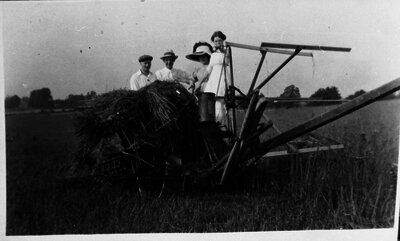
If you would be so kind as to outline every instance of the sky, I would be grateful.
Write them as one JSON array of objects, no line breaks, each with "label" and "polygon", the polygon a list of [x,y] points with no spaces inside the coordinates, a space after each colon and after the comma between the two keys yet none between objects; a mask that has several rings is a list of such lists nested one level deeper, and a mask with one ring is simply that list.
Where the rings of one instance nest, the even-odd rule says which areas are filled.
[{"label": "sky", "polygon": [[[36,2],[2,2],[4,82],[5,95],[29,96],[32,90],[49,87],[54,99],[64,99],[70,94],[85,94],[92,90],[101,93],[115,89],[126,88],[130,76],[139,69],[138,57],[144,53],[154,56],[152,72],[164,67],[160,58],[167,49],[172,49],[179,56],[174,66],[191,73],[198,64],[185,58],[191,51],[194,43],[201,40],[210,42],[213,31],[220,30],[226,34],[227,41],[258,46],[263,42],[333,46],[353,48],[350,53],[312,51],[314,58],[297,56],[261,90],[266,96],[279,96],[286,86],[293,84],[299,88],[302,97],[308,97],[319,88],[337,86],[343,98],[360,89],[371,90],[400,76],[400,1],[394,0],[383,1],[363,0],[312,1],[308,0],[253,1],[225,0],[216,1],[174,0],[140,0],[136,1],[68,1]],[[234,83],[246,93],[262,54],[257,51],[233,48]],[[268,53],[260,74],[259,83],[289,56]]]}]

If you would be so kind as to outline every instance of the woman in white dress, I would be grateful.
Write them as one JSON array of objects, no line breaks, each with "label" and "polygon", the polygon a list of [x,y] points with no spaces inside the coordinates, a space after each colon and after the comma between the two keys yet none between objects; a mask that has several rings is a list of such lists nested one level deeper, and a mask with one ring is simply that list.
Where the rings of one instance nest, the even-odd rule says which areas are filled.
[{"label": "woman in white dress", "polygon": [[210,61],[207,69],[210,74],[208,81],[204,89],[204,93],[214,93],[217,99],[215,104],[216,120],[218,122],[223,123],[226,115],[226,110],[223,99],[217,97],[224,97],[226,90],[226,84],[225,82],[229,80],[229,71],[224,69],[223,67],[228,65],[227,56],[225,53],[224,42],[226,40],[226,36],[220,31],[215,31],[211,37],[211,40],[214,44],[215,51],[212,53]]},{"label": "woman in white dress", "polygon": [[209,43],[200,41],[200,42],[195,43],[193,47],[193,53],[186,56],[187,59],[195,61],[200,63],[201,65],[195,69],[193,73],[193,77],[195,81],[193,89],[194,94],[197,96],[204,92],[205,87],[209,77],[209,73],[207,68],[210,61],[210,58],[213,50],[211,45]]}]

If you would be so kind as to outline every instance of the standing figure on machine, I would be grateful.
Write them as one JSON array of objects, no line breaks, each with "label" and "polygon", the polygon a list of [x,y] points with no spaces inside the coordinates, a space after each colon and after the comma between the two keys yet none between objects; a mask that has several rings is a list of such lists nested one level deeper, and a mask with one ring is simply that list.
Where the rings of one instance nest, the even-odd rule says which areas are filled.
[{"label": "standing figure on machine", "polygon": [[230,73],[224,67],[228,66],[227,55],[224,46],[224,41],[226,40],[226,36],[220,31],[216,31],[211,35],[211,40],[214,44],[214,52],[212,53],[210,61],[207,69],[210,74],[207,84],[205,85],[204,92],[207,93],[214,93],[216,96],[215,111],[216,117],[216,121],[222,124],[225,118],[226,114],[226,109],[224,103],[224,98],[226,90],[227,83],[226,83],[229,78],[228,74]]},{"label": "standing figure on machine", "polygon": [[129,83],[130,89],[136,91],[145,86],[148,85],[156,80],[156,76],[150,71],[152,63],[153,57],[149,55],[141,55],[138,60],[140,64],[141,68],[135,73],[131,76]]},{"label": "standing figure on machine", "polygon": [[182,70],[174,68],[174,64],[177,58],[178,58],[173,51],[174,50],[167,50],[164,54],[160,59],[164,62],[165,66],[164,68],[159,70],[155,72],[155,74],[158,80],[163,81],[171,81],[179,83],[183,85],[187,89],[192,86],[193,82],[193,79],[191,75]]},{"label": "standing figure on machine", "polygon": [[185,56],[187,59],[198,62],[202,65],[198,66],[193,73],[194,83],[194,87],[193,92],[198,98],[204,91],[204,89],[209,77],[209,73],[207,69],[210,59],[212,52],[212,47],[209,43],[200,41],[200,42],[195,43],[193,47],[193,53]]}]

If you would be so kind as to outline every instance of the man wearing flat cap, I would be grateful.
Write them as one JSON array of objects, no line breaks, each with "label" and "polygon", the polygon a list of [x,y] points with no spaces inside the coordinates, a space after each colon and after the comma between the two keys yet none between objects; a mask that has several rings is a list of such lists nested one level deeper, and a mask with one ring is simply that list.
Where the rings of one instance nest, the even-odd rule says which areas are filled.
[{"label": "man wearing flat cap", "polygon": [[132,75],[131,79],[130,80],[130,86],[131,90],[138,90],[143,87],[153,82],[157,79],[155,75],[150,71],[151,66],[151,62],[153,58],[152,56],[146,55],[141,55],[138,60],[141,66],[140,70]]},{"label": "man wearing flat cap", "polygon": [[188,88],[192,85],[193,81],[193,77],[184,71],[177,69],[173,67],[174,65],[175,60],[178,58],[173,51],[174,50],[167,50],[161,58],[163,61],[165,65],[165,67],[155,72],[155,74],[158,80],[165,81],[173,81],[177,82],[181,84],[185,87]]}]

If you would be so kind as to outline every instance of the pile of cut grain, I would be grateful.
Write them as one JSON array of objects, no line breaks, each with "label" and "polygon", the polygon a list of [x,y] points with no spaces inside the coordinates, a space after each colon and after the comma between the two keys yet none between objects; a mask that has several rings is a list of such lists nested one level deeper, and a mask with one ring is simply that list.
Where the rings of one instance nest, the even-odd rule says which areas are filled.
[{"label": "pile of cut grain", "polygon": [[145,176],[150,173],[153,177],[163,175],[165,171],[165,164],[167,159],[181,161],[184,165],[196,161],[196,145],[199,134],[198,126],[199,122],[198,109],[195,98],[184,87],[176,83],[157,81],[137,91],[123,90],[112,91],[99,96],[91,102],[91,108],[80,114],[76,120],[76,132],[80,139],[80,145],[78,150],[75,154],[76,160],[73,170],[74,176],[90,176],[110,180],[119,179],[125,175],[132,175]]}]

